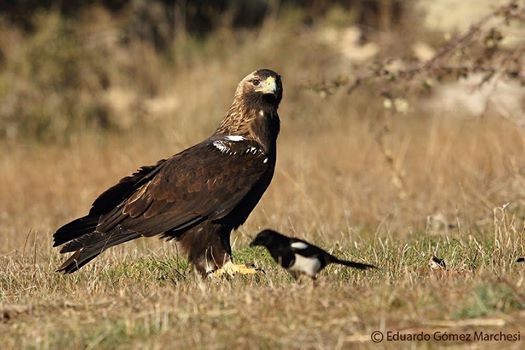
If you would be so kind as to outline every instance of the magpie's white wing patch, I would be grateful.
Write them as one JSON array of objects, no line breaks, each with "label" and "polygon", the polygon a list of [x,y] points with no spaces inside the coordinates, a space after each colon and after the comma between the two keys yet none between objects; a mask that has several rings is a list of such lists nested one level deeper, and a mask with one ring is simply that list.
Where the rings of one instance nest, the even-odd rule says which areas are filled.
[{"label": "magpie's white wing patch", "polygon": [[[289,267],[289,270],[294,271],[301,272],[313,277],[317,274],[321,267],[321,263],[317,257],[318,256],[306,257],[295,253],[295,260],[292,266]],[[300,243],[304,244],[305,243],[299,242],[292,243]]]},{"label": "magpie's white wing patch", "polygon": [[291,243],[291,248],[302,250],[307,248],[308,246],[307,244],[303,242],[298,241],[296,242]]}]

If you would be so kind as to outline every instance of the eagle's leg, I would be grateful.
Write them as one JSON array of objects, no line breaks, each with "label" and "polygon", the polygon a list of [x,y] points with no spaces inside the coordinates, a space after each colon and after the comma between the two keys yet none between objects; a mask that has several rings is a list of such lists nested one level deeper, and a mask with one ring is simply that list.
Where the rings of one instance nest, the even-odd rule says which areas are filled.
[{"label": "eagle's leg", "polygon": [[233,264],[231,251],[230,236],[231,231],[229,229],[221,232],[220,237],[221,242],[222,246],[229,255],[230,259],[226,262],[218,269],[213,272],[214,277],[221,276],[225,274],[232,275],[239,273],[240,274],[254,274],[258,271],[256,268],[248,266],[244,264]]},{"label": "eagle's leg", "polygon": [[193,264],[199,273],[204,276],[208,276],[212,273],[215,277],[226,273],[230,275],[237,273],[246,274],[253,274],[257,270],[244,265],[234,265],[231,261],[231,254],[230,235],[231,229],[218,224],[207,222],[196,226],[181,235],[178,240],[182,248],[187,252],[189,261]]},{"label": "eagle's leg", "polygon": [[180,246],[188,254],[188,259],[194,266],[199,273],[204,277],[216,270],[226,263],[231,260],[231,254],[227,250],[223,248],[219,236],[220,226],[209,222],[205,222],[192,228],[181,235],[178,239]]}]

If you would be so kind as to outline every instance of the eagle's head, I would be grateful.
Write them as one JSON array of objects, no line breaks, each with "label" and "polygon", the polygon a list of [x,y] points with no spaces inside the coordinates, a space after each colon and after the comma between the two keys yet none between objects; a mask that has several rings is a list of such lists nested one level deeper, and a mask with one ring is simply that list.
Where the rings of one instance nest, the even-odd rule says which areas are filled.
[{"label": "eagle's head", "polygon": [[259,108],[277,108],[282,98],[282,84],[280,75],[273,71],[268,69],[258,69],[245,77],[238,85],[235,95],[235,97],[241,99],[248,107]]},{"label": "eagle's head", "polygon": [[215,134],[239,135],[245,137],[256,140],[267,150],[274,144],[279,132],[279,118],[277,111],[280,102],[282,98],[283,90],[282,83],[280,75],[273,71],[268,69],[259,69],[251,73],[241,80],[237,87],[232,104],[217,130]]}]

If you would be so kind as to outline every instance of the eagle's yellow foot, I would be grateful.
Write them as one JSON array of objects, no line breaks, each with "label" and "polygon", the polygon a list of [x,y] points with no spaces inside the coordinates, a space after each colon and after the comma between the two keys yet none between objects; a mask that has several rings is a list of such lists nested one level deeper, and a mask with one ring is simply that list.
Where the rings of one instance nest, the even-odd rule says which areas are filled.
[{"label": "eagle's yellow foot", "polygon": [[219,269],[214,271],[211,275],[211,276],[215,277],[219,277],[224,275],[227,274],[228,276],[232,276],[238,273],[241,274],[254,274],[259,271],[257,268],[245,265],[246,264],[234,264],[230,261],[225,264]]}]

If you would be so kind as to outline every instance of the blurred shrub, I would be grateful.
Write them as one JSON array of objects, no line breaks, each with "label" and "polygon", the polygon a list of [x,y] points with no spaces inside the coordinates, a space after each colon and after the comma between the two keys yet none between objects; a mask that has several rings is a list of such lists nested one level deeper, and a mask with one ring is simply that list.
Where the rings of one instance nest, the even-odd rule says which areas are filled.
[{"label": "blurred shrub", "polygon": [[12,43],[12,47],[4,47],[5,65],[0,72],[0,137],[14,138],[29,136],[44,140],[59,139],[72,131],[95,125],[105,128],[111,127],[107,109],[100,97],[100,93],[108,84],[108,67],[102,56],[82,45],[82,40],[76,32],[72,23],[63,20],[57,13],[38,17],[36,22],[37,29],[35,33],[18,43]]},{"label": "blurred shrub", "polygon": [[[238,69],[250,70],[255,65],[270,63],[282,70],[280,57],[294,58],[290,66],[304,67],[307,56],[311,73],[313,59],[316,66],[323,66],[323,74],[338,59],[325,48],[321,51],[311,50],[310,28],[324,20],[324,25],[347,26],[354,22],[370,21],[367,26],[384,21],[385,16],[398,16],[399,0],[346,1],[290,0],[195,0],[93,0],[82,2],[48,0],[44,1],[0,1],[0,139],[21,139],[61,142],[86,130],[102,131],[135,128],[141,121],[154,120],[150,110],[160,111],[159,104],[175,106],[180,96],[170,96],[175,84],[184,85],[181,76],[188,77],[190,72],[217,64],[224,66],[233,65]],[[268,28],[263,35],[246,31],[241,29]],[[302,79],[303,70],[297,68],[296,78]],[[300,40],[294,40],[299,34],[303,35]]]},{"label": "blurred shrub", "polygon": [[[105,0],[73,1],[51,0],[26,0],[22,1],[8,0],[0,2],[0,11],[10,22],[27,30],[34,30],[32,15],[42,10],[50,10],[57,11],[67,18],[74,18],[86,8],[93,6],[99,6],[116,14],[135,12],[133,20],[146,26],[135,33],[141,35],[152,31],[163,36],[167,34],[172,37],[176,36],[174,31],[182,29],[193,35],[205,35],[223,26],[228,26],[232,28],[251,28],[259,26],[269,16],[274,16],[282,9],[299,8],[306,13],[305,21],[310,22],[330,11],[334,6],[355,12],[357,22],[368,27],[384,27],[397,22],[402,16],[405,1],[401,0],[261,0]],[[161,28],[165,23],[169,25],[165,28]],[[160,19],[161,24],[155,23]]]}]

